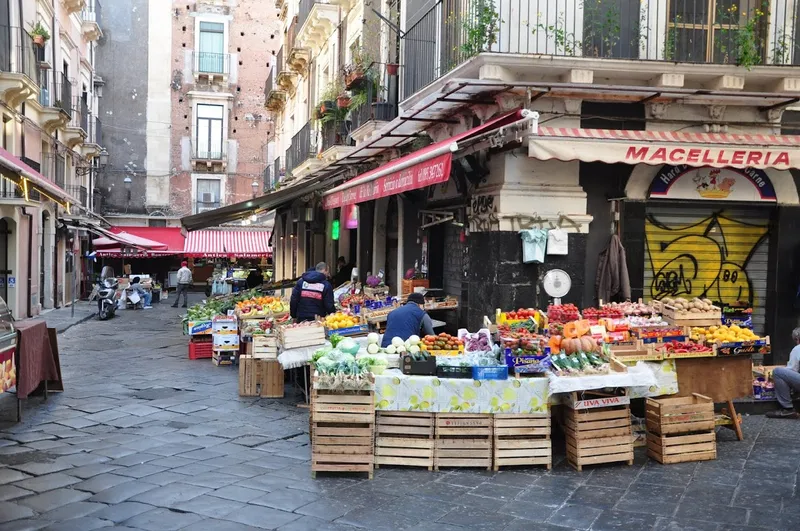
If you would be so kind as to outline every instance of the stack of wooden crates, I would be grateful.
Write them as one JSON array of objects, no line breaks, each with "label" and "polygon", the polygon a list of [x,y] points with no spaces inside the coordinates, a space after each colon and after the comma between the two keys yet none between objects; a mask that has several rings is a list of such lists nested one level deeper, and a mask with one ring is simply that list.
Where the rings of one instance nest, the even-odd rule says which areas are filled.
[{"label": "stack of wooden crates", "polygon": [[590,398],[578,397],[576,393],[572,393],[571,398],[564,407],[564,417],[563,426],[566,438],[567,460],[576,470],[581,471],[583,466],[605,463],[622,462],[632,465],[634,458],[633,441],[630,412],[630,398],[626,396],[615,396]]},{"label": "stack of wooden crates", "polygon": [[434,447],[435,413],[396,411],[378,411],[376,417],[375,468],[385,465],[424,467],[432,471],[434,464]]},{"label": "stack of wooden crates", "polygon": [[254,335],[251,340],[246,342],[245,353],[239,357],[239,396],[257,396],[267,398],[282,398],[284,394],[284,373],[280,364],[277,360],[277,339],[275,335]]},{"label": "stack of wooden crates", "polygon": [[312,477],[315,478],[317,472],[365,472],[372,480],[374,463],[374,444],[375,412],[373,391],[340,391],[312,389],[311,396],[311,411]]},{"label": "stack of wooden crates", "polygon": [[232,365],[239,349],[239,338],[237,317],[233,316],[217,316],[213,319],[212,326],[213,345],[212,362],[216,365]]},{"label": "stack of wooden crates", "polygon": [[713,399],[702,395],[695,394],[687,397],[646,399],[647,451],[648,456],[663,464],[668,464],[716,459],[715,417]]}]

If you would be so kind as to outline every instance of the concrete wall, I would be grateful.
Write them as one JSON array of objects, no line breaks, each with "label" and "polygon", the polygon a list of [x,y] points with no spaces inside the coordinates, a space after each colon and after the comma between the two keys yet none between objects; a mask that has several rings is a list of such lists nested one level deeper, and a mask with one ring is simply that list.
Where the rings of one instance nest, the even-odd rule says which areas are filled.
[{"label": "concrete wall", "polygon": [[[100,117],[103,123],[104,146],[109,153],[109,162],[105,172],[97,181],[102,193],[103,213],[144,213],[147,194],[148,143],[147,139],[150,128],[148,119],[155,120],[152,126],[161,128],[160,141],[167,143],[169,136],[168,115],[148,118],[149,34],[149,0],[106,0],[103,5],[103,36],[97,50],[97,72],[105,82],[104,93],[99,105]],[[126,175],[130,175],[133,181],[130,191],[130,202],[123,181]]]}]

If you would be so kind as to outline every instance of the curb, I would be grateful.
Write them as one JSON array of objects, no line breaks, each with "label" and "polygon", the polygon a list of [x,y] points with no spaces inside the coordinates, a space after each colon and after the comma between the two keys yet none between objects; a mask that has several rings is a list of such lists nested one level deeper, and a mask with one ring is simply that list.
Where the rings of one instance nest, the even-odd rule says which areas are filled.
[{"label": "curb", "polygon": [[56,328],[57,334],[60,334],[65,332],[72,327],[76,325],[80,324],[89,320],[96,316],[96,312],[92,312],[92,313],[64,326]]}]

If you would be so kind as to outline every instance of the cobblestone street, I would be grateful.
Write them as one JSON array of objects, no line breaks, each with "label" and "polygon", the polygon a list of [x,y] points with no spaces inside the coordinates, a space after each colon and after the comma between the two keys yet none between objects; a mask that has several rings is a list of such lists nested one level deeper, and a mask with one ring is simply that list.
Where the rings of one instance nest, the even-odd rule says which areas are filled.
[{"label": "cobblestone street", "polygon": [[88,320],[58,335],[65,392],[51,394],[47,403],[35,397],[25,403],[23,423],[13,424],[14,397],[0,395],[0,494],[0,531],[29,529],[88,530],[104,527],[149,530],[345,530],[349,529],[454,531],[460,529],[562,531],[566,530],[743,531],[762,529],[800,530],[800,498],[796,490],[800,451],[800,422],[745,418],[746,441],[737,443],[727,429],[719,432],[718,461],[665,466],[647,460],[640,448],[634,466],[601,466],[577,473],[563,463],[563,441],[554,441],[560,461],[551,472],[541,469],[496,473],[462,470],[437,473],[405,469],[380,469],[373,480],[340,476],[311,479],[307,410],[296,406],[300,396],[288,393],[285,400],[239,398],[236,372],[229,367],[214,367],[209,360],[189,361],[185,337],[181,335],[179,311],[158,303],[153,311],[122,311],[111,321]]}]

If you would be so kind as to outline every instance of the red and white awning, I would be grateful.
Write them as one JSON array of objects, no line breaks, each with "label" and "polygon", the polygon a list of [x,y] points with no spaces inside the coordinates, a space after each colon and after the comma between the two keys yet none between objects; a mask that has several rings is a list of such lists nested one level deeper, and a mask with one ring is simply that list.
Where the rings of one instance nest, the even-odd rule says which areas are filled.
[{"label": "red and white awning", "polygon": [[182,254],[184,250],[184,238],[179,227],[125,227],[113,227],[102,236],[93,240],[93,245],[98,248],[96,255],[106,257],[127,256],[131,254],[139,254],[149,256],[158,256]]},{"label": "red and white awning", "polygon": [[256,258],[271,255],[273,250],[269,247],[270,231],[248,230],[200,230],[187,233],[184,255],[191,257],[209,257],[213,258],[222,257]]},{"label": "red and white awning", "polygon": [[659,165],[687,165],[695,167],[773,168],[782,170],[800,167],[800,135],[756,135],[717,133],[694,133],[675,131],[641,131],[546,127],[540,126],[537,135],[530,137],[529,156],[541,160],[552,160]]},{"label": "red and white awning", "polygon": [[376,168],[340,185],[325,193],[323,200],[323,208],[327,210],[398,194],[408,191],[446,182],[449,178],[453,153],[459,149],[458,142],[471,139],[500,128],[529,118],[529,111],[515,110],[491,120],[479,126],[442,141],[435,143]]}]

